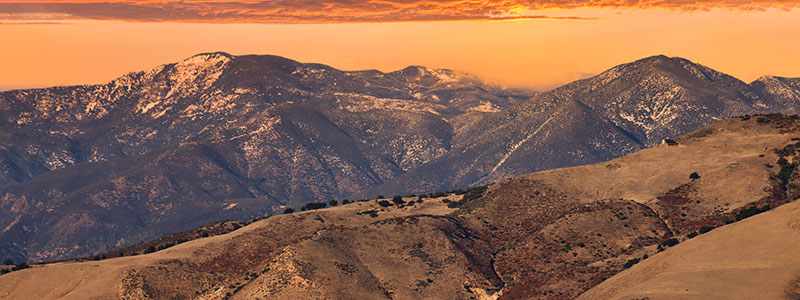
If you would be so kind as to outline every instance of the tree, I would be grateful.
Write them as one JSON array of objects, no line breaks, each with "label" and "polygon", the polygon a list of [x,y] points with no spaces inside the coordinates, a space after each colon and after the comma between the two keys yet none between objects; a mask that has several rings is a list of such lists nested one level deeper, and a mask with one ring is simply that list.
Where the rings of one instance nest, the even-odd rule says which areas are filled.
[{"label": "tree", "polygon": [[398,196],[394,196],[392,200],[394,204],[400,205],[405,204],[405,201],[404,201],[402,196],[396,195]]},{"label": "tree", "polygon": [[30,267],[24,262],[18,264],[12,268],[12,271],[15,271],[28,268]]},{"label": "tree", "polygon": [[14,261],[12,259],[8,258],[3,261],[4,266],[5,265],[14,265]]},{"label": "tree", "polygon": [[284,214],[290,214],[294,212],[295,210],[292,208],[288,208],[284,210]]},{"label": "tree", "polygon": [[386,200],[382,200],[378,201],[378,204],[383,207],[387,207],[392,206],[392,203]]},{"label": "tree", "polygon": [[338,205],[338,201],[336,200],[330,200],[329,202],[329,206],[334,207],[332,206],[336,206]]}]

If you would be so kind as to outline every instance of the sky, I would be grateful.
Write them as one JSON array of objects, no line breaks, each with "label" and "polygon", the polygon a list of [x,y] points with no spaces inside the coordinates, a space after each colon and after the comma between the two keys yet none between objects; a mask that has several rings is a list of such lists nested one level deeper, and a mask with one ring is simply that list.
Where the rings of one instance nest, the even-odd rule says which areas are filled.
[{"label": "sky", "polygon": [[474,0],[213,0],[50,0],[0,1],[0,89],[104,83],[124,74],[178,61],[198,53],[222,51],[236,55],[251,54],[273,54],[304,62],[322,63],[344,70],[376,69],[388,72],[413,65],[461,70],[508,87],[528,87],[543,90],[596,74],[616,65],[656,54],[684,57],[749,82],[763,75],[800,77],[800,0],[757,1],[737,0],[504,0],[496,1]]}]

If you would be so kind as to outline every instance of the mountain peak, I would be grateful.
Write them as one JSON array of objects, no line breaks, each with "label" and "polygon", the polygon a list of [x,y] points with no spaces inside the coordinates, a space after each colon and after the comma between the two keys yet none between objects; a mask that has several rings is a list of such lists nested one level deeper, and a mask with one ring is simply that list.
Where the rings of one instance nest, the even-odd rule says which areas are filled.
[{"label": "mountain peak", "polygon": [[213,58],[218,57],[226,57],[230,59],[236,57],[226,52],[218,51],[215,52],[211,52],[199,53],[195,55],[192,56],[192,58],[197,57]]}]

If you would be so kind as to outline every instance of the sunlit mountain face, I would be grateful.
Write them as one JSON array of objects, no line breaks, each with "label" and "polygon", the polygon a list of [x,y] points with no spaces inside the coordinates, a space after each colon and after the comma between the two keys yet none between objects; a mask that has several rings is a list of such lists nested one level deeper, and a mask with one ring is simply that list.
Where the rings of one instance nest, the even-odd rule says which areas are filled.
[{"label": "sunlit mountain face", "polygon": [[3,140],[0,185],[4,209],[2,241],[7,255],[36,260],[74,257],[109,250],[227,219],[246,221],[312,202],[437,192],[487,184],[534,171],[600,162],[647,148],[724,118],[746,114],[797,111],[800,106],[797,79],[766,76],[750,84],[682,58],[655,56],[615,67],[595,76],[542,93],[497,87],[463,72],[414,66],[387,73],[376,71],[343,71],[321,64],[301,63],[278,56],[238,56],[219,52],[196,55],[178,62],[128,74],[105,84],[0,92]]}]

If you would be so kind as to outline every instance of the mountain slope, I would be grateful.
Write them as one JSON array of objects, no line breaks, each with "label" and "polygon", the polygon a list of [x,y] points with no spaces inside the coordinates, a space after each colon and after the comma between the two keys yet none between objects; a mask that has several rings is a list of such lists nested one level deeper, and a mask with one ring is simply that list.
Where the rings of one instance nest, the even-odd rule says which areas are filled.
[{"label": "mountain slope", "polygon": [[796,299],[800,294],[800,258],[796,255],[800,249],[800,202],[795,202],[737,223],[714,230],[654,256],[628,270],[614,276],[582,295],[577,299],[735,299]]},{"label": "mountain slope", "polygon": [[[489,183],[513,176],[540,170],[599,162],[634,152],[659,143],[664,139],[684,134],[722,119],[738,115],[771,112],[794,112],[800,106],[800,102],[785,97],[799,91],[796,85],[784,84],[770,90],[784,88],[783,92],[758,92],[757,83],[749,85],[734,78],[681,58],[654,56],[631,63],[620,65],[591,78],[580,80],[538,95],[498,114],[480,120],[484,124],[476,126],[490,129],[466,138],[464,143],[457,144],[446,155],[370,190],[366,195],[387,194],[417,191],[447,190],[479,183]],[[785,95],[780,100],[776,95]]]},{"label": "mountain slope", "polygon": [[464,73],[415,67],[389,73],[374,71],[348,72],[317,64],[304,64],[276,56],[233,56],[223,53],[208,53],[146,71],[129,74],[103,85],[0,92],[0,136],[5,142],[0,145],[0,242],[3,254],[18,260],[42,260],[89,255],[226,219],[248,220],[281,210],[287,205],[342,197],[383,182],[447,152],[458,129],[449,123],[450,118],[465,121],[506,107],[530,94],[500,90]]},{"label": "mountain slope", "polygon": [[[212,299],[296,298],[301,299],[338,298],[403,299],[432,298],[465,299],[572,299],[620,272],[641,267],[713,237],[715,233],[729,231],[763,219],[746,219],[753,214],[779,206],[797,198],[799,147],[800,117],[771,115],[729,119],[678,138],[675,146],[661,145],[604,163],[533,173],[459,195],[452,194],[436,198],[407,197],[397,205],[370,201],[267,218],[227,234],[196,240],[150,254],[89,262],[46,264],[0,276],[0,297],[19,300],[25,297],[79,299],[98,297],[117,299],[189,298]],[[774,212],[794,211],[794,202]],[[696,237],[705,228],[722,227]]]}]

